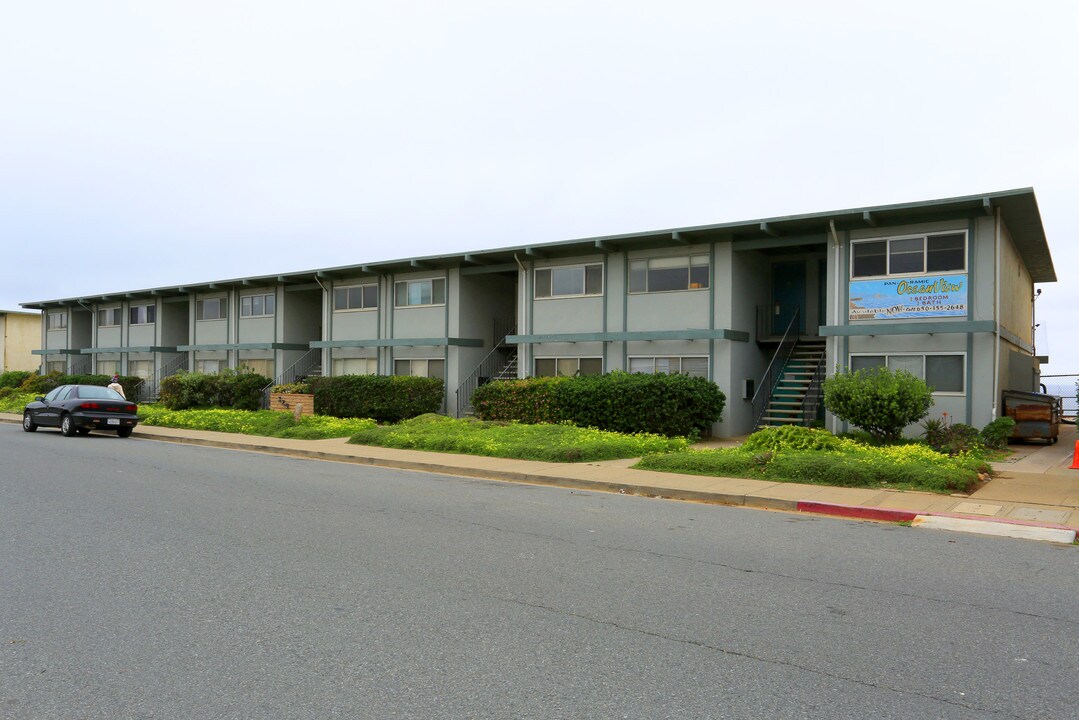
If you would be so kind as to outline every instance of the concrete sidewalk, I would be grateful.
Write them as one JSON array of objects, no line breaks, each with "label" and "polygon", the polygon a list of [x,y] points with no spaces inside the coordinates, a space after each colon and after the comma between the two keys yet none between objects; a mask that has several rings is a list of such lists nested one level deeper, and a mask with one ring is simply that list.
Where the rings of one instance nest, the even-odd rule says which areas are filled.
[{"label": "concrete sidewalk", "polygon": [[[351,445],[345,439],[295,440],[139,425],[133,437],[315,459],[439,473],[460,476],[785,511],[806,512],[874,520],[901,521],[970,531],[967,521],[979,521],[985,532],[1072,542],[1079,527],[1079,470],[1069,470],[1076,435],[1074,426],[1066,426],[1057,445],[1014,445],[1015,456],[994,465],[1000,474],[971,496],[947,496],[918,492],[850,488],[665,473],[630,468],[634,460],[566,464]],[[0,422],[20,423],[21,416],[0,413]]]}]

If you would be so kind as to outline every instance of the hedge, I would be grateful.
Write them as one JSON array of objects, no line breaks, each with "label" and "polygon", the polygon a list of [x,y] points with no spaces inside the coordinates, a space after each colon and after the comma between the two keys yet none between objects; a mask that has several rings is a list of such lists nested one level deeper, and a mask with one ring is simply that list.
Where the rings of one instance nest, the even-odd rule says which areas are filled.
[{"label": "hedge", "polygon": [[570,422],[579,426],[626,433],[646,432],[672,436],[683,436],[705,432],[720,419],[725,405],[725,396],[715,383],[703,378],[679,374],[633,374],[616,371],[605,375],[546,378],[491,382],[478,388],[473,394],[471,402],[477,416],[484,420],[514,420],[526,423],[547,423]]},{"label": "hedge", "polygon": [[[32,374],[24,379],[20,385],[20,389],[37,394],[44,394],[61,385],[70,384],[78,384],[106,386],[111,383],[112,374],[82,374],[74,375],[58,373],[50,373],[46,375]],[[143,378],[136,376],[120,376],[119,381],[124,389],[126,398],[132,399],[136,397],[138,387],[144,382]]]},{"label": "hedge", "polygon": [[257,410],[261,408],[263,389],[273,381],[257,373],[226,370],[221,373],[212,374],[181,371],[162,380],[159,388],[160,402],[170,410],[217,407],[244,410]]},{"label": "hedge", "polygon": [[316,414],[345,418],[370,418],[383,423],[393,423],[440,410],[444,400],[444,385],[442,379],[408,376],[361,375],[343,375],[339,376],[310,378],[309,383],[314,399],[314,410]]}]

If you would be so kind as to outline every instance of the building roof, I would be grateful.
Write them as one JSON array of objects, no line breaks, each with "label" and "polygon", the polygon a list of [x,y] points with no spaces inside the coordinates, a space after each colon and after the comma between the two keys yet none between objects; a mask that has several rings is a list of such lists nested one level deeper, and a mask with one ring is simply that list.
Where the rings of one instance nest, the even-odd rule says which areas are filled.
[{"label": "building roof", "polygon": [[840,231],[910,224],[996,213],[998,209],[1034,282],[1053,282],[1057,279],[1033,188],[1022,188],[968,196],[713,224],[516,246],[460,253],[427,256],[188,284],[22,303],[21,307],[33,309],[145,297],[176,295],[245,286],[308,282],[319,280],[461,266],[478,268],[515,265],[522,260],[568,257],[588,252],[605,252],[725,240],[740,241],[825,235],[833,229]]}]

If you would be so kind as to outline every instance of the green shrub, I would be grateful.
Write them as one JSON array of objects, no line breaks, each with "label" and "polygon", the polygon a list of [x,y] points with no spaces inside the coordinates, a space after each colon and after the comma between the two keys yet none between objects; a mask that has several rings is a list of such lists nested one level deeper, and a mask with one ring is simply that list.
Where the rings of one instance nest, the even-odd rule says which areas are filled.
[{"label": "green shrub", "polygon": [[616,371],[605,375],[530,379],[492,382],[478,388],[472,396],[472,404],[478,417],[485,420],[511,420],[526,423],[558,423],[567,421],[579,426],[624,433],[646,432],[670,436],[687,436],[705,432],[720,419],[725,405],[725,397],[716,384],[706,379],[677,374],[633,374]]},{"label": "green shrub", "polygon": [[23,371],[13,370],[0,373],[0,388],[17,388],[26,380],[30,377],[36,374],[30,371]]},{"label": "green shrub", "polygon": [[905,427],[926,417],[932,404],[932,390],[924,381],[905,371],[892,371],[885,368],[873,368],[849,372],[840,372],[825,380],[823,386],[825,407],[837,417],[865,430],[878,440],[886,441],[898,439]]},{"label": "green shrub", "polygon": [[167,409],[176,410],[218,407],[245,410],[258,410],[261,406],[263,389],[271,382],[269,378],[252,372],[227,370],[218,374],[181,372],[163,379],[159,388],[159,400]]},{"label": "green shrub", "polygon": [[303,381],[305,382],[298,382],[275,385],[271,387],[271,393],[297,394],[309,394],[311,391],[309,382]]},{"label": "green shrub", "polygon": [[1007,417],[1000,417],[987,424],[980,432],[980,441],[985,447],[995,449],[1003,449],[1007,447],[1008,440],[1016,424],[1014,419]]},{"label": "green shrub", "polygon": [[397,422],[424,414],[436,412],[442,407],[444,396],[444,387],[442,379],[406,376],[360,375],[343,375],[341,376],[312,378],[309,382],[314,398],[314,410],[316,414],[345,418],[370,418],[380,422]]},{"label": "green shrub", "polygon": [[764,428],[750,435],[742,445],[742,449],[756,451],[805,450],[837,450],[840,446],[840,439],[826,430],[789,425],[785,426]]},{"label": "green shrub", "polygon": [[[40,375],[32,374],[24,379],[20,386],[21,390],[38,395],[42,395],[61,385],[70,384],[79,384],[103,386],[110,385],[112,374],[81,374],[73,375],[54,372],[46,375]],[[125,391],[125,395],[131,400],[137,395],[138,388],[145,381],[137,376],[120,376],[119,380]]]}]

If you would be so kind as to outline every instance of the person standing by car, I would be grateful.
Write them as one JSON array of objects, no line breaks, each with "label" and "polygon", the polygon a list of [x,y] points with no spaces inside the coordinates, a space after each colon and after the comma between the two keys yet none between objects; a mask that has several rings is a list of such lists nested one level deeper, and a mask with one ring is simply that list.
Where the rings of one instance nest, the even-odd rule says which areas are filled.
[{"label": "person standing by car", "polygon": [[111,379],[110,383],[107,387],[115,391],[121,395],[126,400],[126,395],[121,384],[120,383],[118,374],[114,374]]}]

